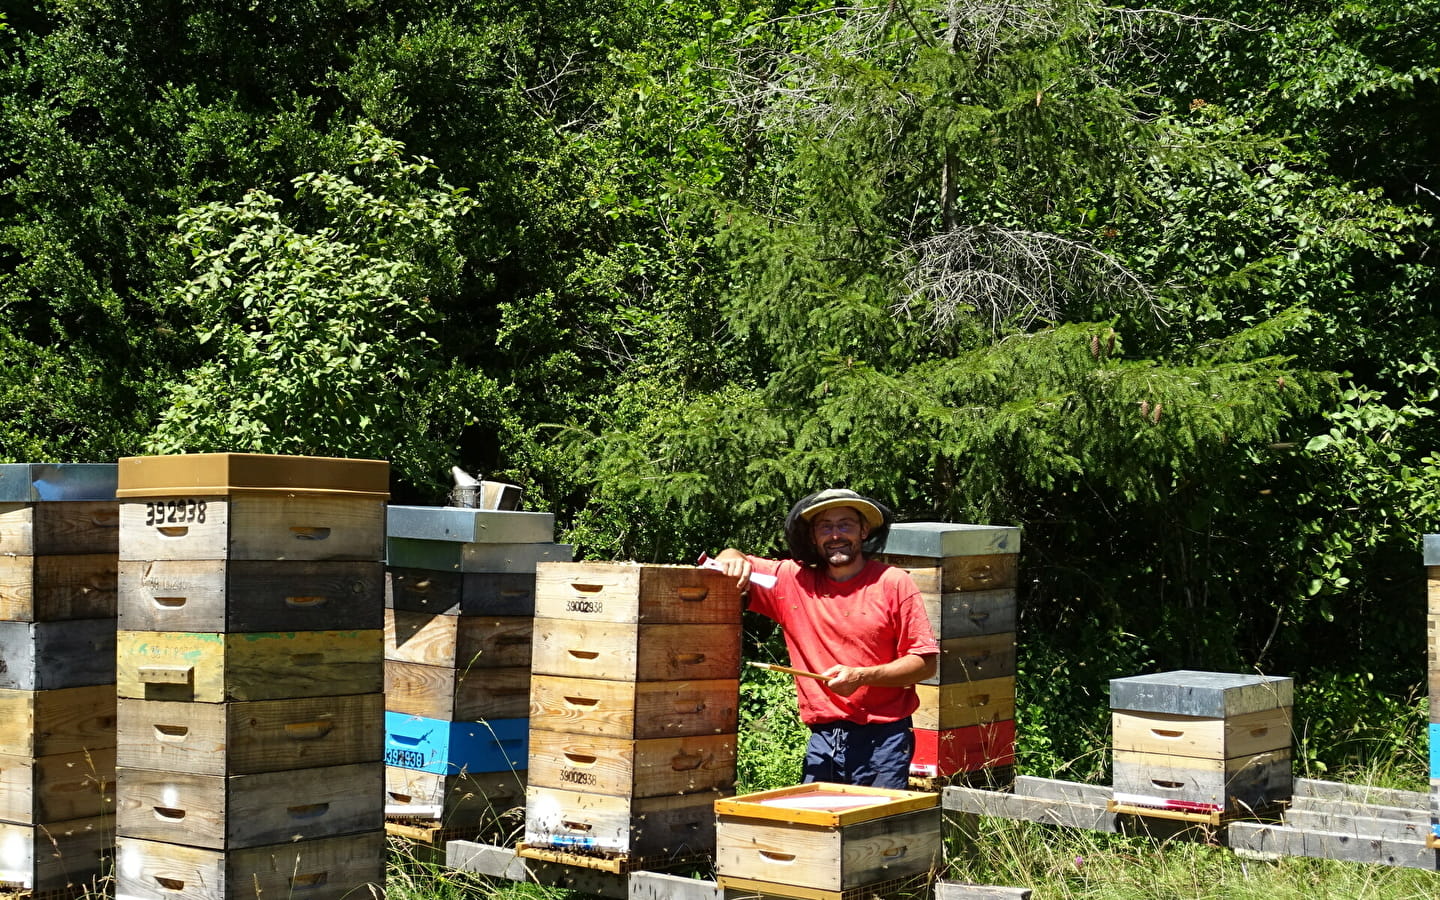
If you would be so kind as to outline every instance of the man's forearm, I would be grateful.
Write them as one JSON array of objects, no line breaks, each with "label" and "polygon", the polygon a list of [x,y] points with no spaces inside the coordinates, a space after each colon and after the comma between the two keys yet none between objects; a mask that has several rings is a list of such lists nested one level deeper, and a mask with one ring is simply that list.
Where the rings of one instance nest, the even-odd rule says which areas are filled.
[{"label": "man's forearm", "polygon": [[894,687],[906,687],[925,680],[935,674],[938,656],[933,654],[924,656],[908,654],[892,662],[876,666],[858,667],[834,666],[825,672],[830,679],[826,686],[842,696],[847,696],[862,687],[869,686]]}]

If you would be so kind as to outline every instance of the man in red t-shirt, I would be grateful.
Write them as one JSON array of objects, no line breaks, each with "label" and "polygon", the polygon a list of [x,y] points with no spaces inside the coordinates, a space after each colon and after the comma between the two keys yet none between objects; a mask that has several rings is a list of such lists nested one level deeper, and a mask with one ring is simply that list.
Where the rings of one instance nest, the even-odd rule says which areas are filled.
[{"label": "man in red t-shirt", "polygon": [[[781,624],[793,667],[826,675],[828,681],[796,678],[801,718],[812,732],[806,754],[803,780],[873,785],[891,788],[906,788],[913,745],[910,716],[919,704],[913,685],[934,675],[939,650],[915,584],[906,571],[865,558],[865,542],[888,528],[887,515],[877,503],[846,489],[828,489],[805,498],[792,509],[785,528],[794,559],[780,561],[753,557],[731,547],[718,554],[717,560],[749,593],[749,608]],[[775,577],[773,588],[751,580],[753,572]]]}]

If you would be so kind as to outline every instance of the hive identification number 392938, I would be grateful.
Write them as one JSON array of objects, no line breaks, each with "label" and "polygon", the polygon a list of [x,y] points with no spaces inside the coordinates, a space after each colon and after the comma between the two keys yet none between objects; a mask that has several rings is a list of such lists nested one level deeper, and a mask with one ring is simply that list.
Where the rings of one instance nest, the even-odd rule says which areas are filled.
[{"label": "hive identification number 392938", "polygon": [[202,523],[206,522],[207,501],[193,498],[182,498],[171,500],[146,501],[145,506],[146,514],[145,525],[158,526],[174,523]]}]

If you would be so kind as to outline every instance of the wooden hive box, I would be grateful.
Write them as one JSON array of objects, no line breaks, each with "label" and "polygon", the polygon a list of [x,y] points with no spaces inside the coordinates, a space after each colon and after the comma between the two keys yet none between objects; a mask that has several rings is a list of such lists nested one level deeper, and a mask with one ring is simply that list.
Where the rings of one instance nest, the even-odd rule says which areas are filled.
[{"label": "wooden hive box", "polygon": [[252,847],[378,830],[383,828],[383,764],[374,762],[321,768],[300,769],[239,776],[198,775],[122,767],[117,770],[116,833],[121,836],[220,850]]},{"label": "wooden hive box", "polygon": [[120,698],[217,703],[240,700],[266,700],[373,693],[383,690],[383,636],[380,630],[244,633],[120,632],[117,639],[118,665],[116,680]]},{"label": "wooden hive box", "polygon": [[0,821],[31,825],[91,817],[111,813],[114,794],[116,750],[112,747],[38,757],[0,755]]},{"label": "wooden hive box", "polygon": [[1291,750],[1287,749],[1226,759],[1115,751],[1113,755],[1112,776],[1113,797],[1117,804],[1140,807],[1163,806],[1168,800],[1197,805],[1220,812],[1246,814],[1264,810],[1291,799],[1293,791]]},{"label": "wooden hive box", "polygon": [[938,794],[816,783],[717,801],[716,870],[719,887],[786,896],[826,896],[930,872],[941,863],[941,813]]},{"label": "wooden hive box", "polygon": [[1001,677],[1013,677],[1016,673],[1017,652],[1014,631],[941,640],[937,674],[923,683],[937,685],[957,682],[978,681]]},{"label": "wooden hive box", "polygon": [[531,667],[534,620],[527,616],[451,616],[385,609],[385,659],[435,666],[465,669],[480,668]]},{"label": "wooden hive box", "polygon": [[483,721],[448,721],[387,711],[385,757],[386,765],[442,775],[465,773],[511,772],[525,769],[527,763],[529,724],[527,719],[494,719]]},{"label": "wooden hive box", "polygon": [[222,703],[122,699],[118,700],[117,759],[120,766],[206,775],[236,775],[381,761],[383,757],[384,694],[375,692],[355,695]]},{"label": "wooden hive box", "polygon": [[654,797],[714,790],[729,791],[735,780],[736,743],[734,734],[692,736],[646,740],[630,740],[551,731],[531,730],[528,778],[531,787],[544,787],[626,797]]},{"label": "wooden hive box", "polygon": [[390,566],[401,569],[414,569],[444,572],[504,574],[533,574],[541,563],[567,562],[573,557],[573,549],[570,545],[550,543],[467,543],[390,537],[387,541],[387,561]]},{"label": "wooden hive box", "polygon": [[251,632],[379,630],[383,624],[383,564],[377,561],[207,560],[127,560],[119,565],[118,628],[128,631],[236,633]]},{"label": "wooden hive box", "polygon": [[411,539],[457,543],[490,543],[513,544],[536,543],[551,544],[554,539],[554,514],[547,513],[449,507],[427,507],[391,505],[388,510],[387,536],[391,538]]},{"label": "wooden hive box", "polygon": [[942,777],[989,768],[1014,765],[1015,756],[1015,724],[1013,720],[1000,720],[992,723],[944,730],[914,729],[915,748],[910,771],[911,776],[926,778]]},{"label": "wooden hive box", "polygon": [[116,679],[116,640],[115,619],[98,619],[51,622],[0,622],[0,689],[42,691],[115,683]]},{"label": "wooden hive box", "polygon": [[629,857],[675,857],[709,855],[715,848],[715,802],[725,794],[711,791],[671,796],[639,798],[530,786],[525,803],[525,846]]},{"label": "wooden hive box", "polygon": [[547,618],[534,619],[534,652],[531,669],[538,675],[630,681],[738,679],[740,671],[741,620],[711,624],[642,624]]},{"label": "wooden hive box", "polygon": [[116,838],[116,897],[132,900],[254,900],[258,897],[322,900],[379,900],[383,893],[386,839],[383,829],[367,833],[225,851],[123,837]]},{"label": "wooden hive box", "polygon": [[434,719],[456,721],[477,721],[483,719],[519,719],[528,717],[531,673],[529,666],[460,668],[426,665],[390,659],[384,663],[384,679],[387,710]]},{"label": "wooden hive box", "polygon": [[114,841],[113,820],[107,815],[34,825],[0,821],[0,891],[27,891],[39,894],[67,892],[75,896],[104,896],[98,879],[109,870]]},{"label": "wooden hive box", "polygon": [[324,494],[246,493],[221,496],[200,494],[163,499],[125,500],[120,505],[119,557],[122,561],[191,560],[279,560],[372,562],[384,560],[384,501],[354,496]]},{"label": "wooden hive box", "polygon": [[536,617],[543,618],[631,624],[738,623],[741,617],[741,598],[734,579],[717,571],[681,566],[589,562],[543,565],[537,569]]},{"label": "wooden hive box", "polygon": [[114,683],[55,690],[35,691],[0,689],[0,755],[35,757],[114,747],[116,743],[116,692]]},{"label": "wooden hive box", "polygon": [[385,810],[387,817],[428,819],[449,823],[466,823],[480,821],[487,817],[498,817],[508,812],[525,806],[526,775],[525,771],[467,772],[445,775],[388,765],[385,774],[386,805]]},{"label": "wooden hive box", "polygon": [[112,501],[116,499],[117,467],[114,463],[93,464],[7,463],[0,465],[0,504],[22,504],[79,501]]},{"label": "wooden hive box", "polygon": [[399,567],[387,567],[386,592],[386,606],[397,610],[447,616],[465,615],[509,617],[534,615],[535,578],[533,573],[468,573]]},{"label": "wooden hive box", "polygon": [[1110,682],[1110,705],[1112,710],[1156,713],[1209,718],[1229,718],[1253,712],[1293,706],[1293,679],[1285,677],[1178,670],[1164,673],[1115,679]]},{"label": "wooden hive box", "polygon": [[707,734],[734,734],[738,728],[739,679],[636,682],[534,675],[531,681],[530,723],[533,729],[637,740]]},{"label": "wooden hive box", "polygon": [[1017,616],[1016,589],[1007,589],[941,593],[921,592],[921,599],[936,637],[941,641],[989,635],[1012,634],[1016,631]]},{"label": "wooden hive box", "polygon": [[0,503],[0,555],[35,557],[103,554],[112,555],[117,552],[119,516],[118,503],[114,499],[109,500],[27,503]]},{"label": "wooden hive box", "polygon": [[0,554],[0,621],[38,622],[114,618],[117,610],[118,561],[115,552],[64,556],[28,556]]},{"label": "wooden hive box", "polygon": [[958,682],[938,685],[922,684],[915,686],[920,704],[913,716],[914,728],[940,731],[1015,719],[1015,677],[999,677],[972,682]]}]

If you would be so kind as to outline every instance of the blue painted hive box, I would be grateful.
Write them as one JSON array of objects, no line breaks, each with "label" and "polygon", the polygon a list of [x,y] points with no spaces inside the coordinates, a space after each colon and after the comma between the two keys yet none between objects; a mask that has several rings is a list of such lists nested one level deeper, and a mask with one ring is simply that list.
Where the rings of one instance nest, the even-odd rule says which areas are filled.
[{"label": "blue painted hive box", "polygon": [[385,764],[392,766],[443,775],[524,770],[527,766],[529,718],[488,720],[477,722],[453,722],[388,711],[386,717]]}]

